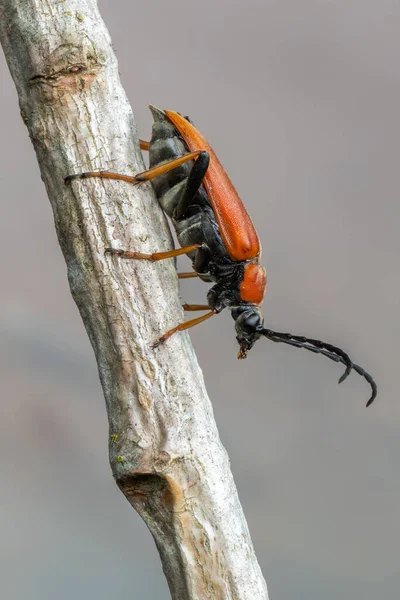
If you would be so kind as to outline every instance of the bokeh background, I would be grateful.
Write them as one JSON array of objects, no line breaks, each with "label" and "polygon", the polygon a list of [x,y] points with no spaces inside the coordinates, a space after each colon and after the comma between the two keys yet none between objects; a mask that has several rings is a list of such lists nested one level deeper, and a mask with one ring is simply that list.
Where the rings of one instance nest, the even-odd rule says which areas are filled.
[{"label": "bokeh background", "polygon": [[[367,411],[369,387],[356,373],[338,388],[341,366],[309,353],[261,340],[245,362],[237,363],[233,323],[228,313],[192,331],[192,337],[212,400],[222,440],[229,453],[236,482],[272,600],[394,600],[400,597],[400,422],[398,345],[399,329],[399,208],[400,4],[395,0],[217,0],[99,1],[118,56],[122,80],[133,106],[142,138],[149,138],[151,125],[148,102],[189,114],[213,145],[257,224],[270,283],[264,306],[267,326],[328,340],[349,350],[354,360],[373,373],[379,385],[379,398]],[[169,595],[151,535],[113,483],[108,463],[106,414],[92,350],[68,289],[65,266],[55,235],[51,210],[27,133],[19,115],[15,89],[1,55],[0,166],[1,194],[0,246],[1,258],[0,331],[0,580],[1,596],[10,600],[66,600],[71,598],[168,600]],[[184,301],[203,302],[207,288],[203,283],[182,282]]]}]

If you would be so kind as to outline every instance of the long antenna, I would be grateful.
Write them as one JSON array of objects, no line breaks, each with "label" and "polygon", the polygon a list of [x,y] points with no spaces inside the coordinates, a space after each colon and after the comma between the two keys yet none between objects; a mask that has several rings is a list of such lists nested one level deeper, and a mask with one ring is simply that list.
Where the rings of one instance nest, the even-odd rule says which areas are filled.
[{"label": "long antenna", "polygon": [[372,376],[361,367],[353,363],[348,355],[341,349],[328,343],[319,340],[293,335],[289,333],[284,333],[278,332],[268,329],[262,329],[260,333],[269,339],[277,343],[285,343],[292,346],[305,349],[317,354],[321,354],[334,361],[345,365],[347,368],[339,380],[339,384],[343,382],[348,376],[352,369],[365,378],[370,385],[372,390],[372,394],[366,405],[367,408],[373,402],[377,395],[377,386]]}]

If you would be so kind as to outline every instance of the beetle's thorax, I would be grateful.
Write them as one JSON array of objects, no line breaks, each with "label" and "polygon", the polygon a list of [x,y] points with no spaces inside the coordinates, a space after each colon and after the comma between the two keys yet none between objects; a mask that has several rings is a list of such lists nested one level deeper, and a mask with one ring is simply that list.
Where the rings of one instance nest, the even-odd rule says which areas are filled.
[{"label": "beetle's thorax", "polygon": [[218,263],[214,265],[211,260],[209,265],[212,278],[217,283],[210,290],[208,294],[208,302],[211,308],[214,308],[219,311],[226,307],[255,306],[261,304],[264,296],[266,285],[266,275],[265,270],[256,260],[251,261],[229,262],[225,264]]},{"label": "beetle's thorax", "polygon": [[245,264],[243,275],[243,278],[240,287],[240,297],[242,301],[258,305],[263,301],[266,288],[266,269],[260,265],[256,259]]}]

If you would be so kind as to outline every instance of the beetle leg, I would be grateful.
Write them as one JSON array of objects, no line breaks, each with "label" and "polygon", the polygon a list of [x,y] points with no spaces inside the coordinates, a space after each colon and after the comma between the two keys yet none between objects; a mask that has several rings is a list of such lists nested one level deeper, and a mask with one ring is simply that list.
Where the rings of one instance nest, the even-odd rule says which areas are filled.
[{"label": "beetle leg", "polygon": [[166,173],[183,164],[198,157],[202,152],[198,150],[179,157],[175,158],[170,161],[161,164],[151,168],[136,175],[135,178],[138,181],[148,181],[156,177]]},{"label": "beetle leg", "polygon": [[156,177],[168,172],[177,167],[185,163],[198,157],[202,152],[198,150],[184,155],[162,164],[137,174],[134,176],[129,176],[107,171],[92,171],[76,174],[66,176],[64,180],[66,184],[75,179],[98,178],[120,180],[130,183],[139,183],[143,181],[148,181]]},{"label": "beetle leg", "polygon": [[208,168],[210,158],[209,153],[205,151],[201,151],[193,165],[187,179],[187,181],[174,212],[174,218],[178,220],[184,215],[201,185]]},{"label": "beetle leg", "polygon": [[176,332],[185,330],[195,326],[217,314],[217,310],[215,309],[202,316],[188,321],[180,324],[177,326],[171,329],[163,335],[152,345],[152,349],[155,349],[163,343]]},{"label": "beetle leg", "polygon": [[209,264],[212,256],[210,250],[206,244],[203,244],[202,247],[197,250],[193,263],[194,270],[198,273],[207,273],[209,268]]},{"label": "beetle leg", "polygon": [[185,279],[190,278],[199,277],[199,274],[193,271],[194,272],[184,272],[178,273],[178,278],[181,279]]},{"label": "beetle leg", "polygon": [[148,260],[153,262],[182,255],[202,248],[202,244],[193,244],[185,247],[163,252],[159,252],[148,254],[132,251],[110,248],[105,248],[105,253],[116,255],[122,258],[131,259],[143,259]]},{"label": "beetle leg", "polygon": [[107,171],[96,171],[94,172],[83,172],[83,173],[67,175],[64,179],[64,182],[67,184],[71,181],[75,179],[98,178],[107,179],[119,180],[134,184],[140,182],[133,176],[129,176]]},{"label": "beetle leg", "polygon": [[148,151],[150,146],[150,143],[146,141],[140,139],[139,141],[140,149],[143,150]]},{"label": "beetle leg", "polygon": [[209,305],[191,304],[186,304],[186,303],[182,305],[183,310],[186,311],[196,311],[209,310],[210,306]]}]

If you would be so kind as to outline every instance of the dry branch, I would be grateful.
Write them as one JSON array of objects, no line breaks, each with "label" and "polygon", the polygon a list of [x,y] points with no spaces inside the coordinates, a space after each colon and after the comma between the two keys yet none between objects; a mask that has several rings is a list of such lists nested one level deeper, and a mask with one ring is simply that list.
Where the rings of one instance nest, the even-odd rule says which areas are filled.
[{"label": "dry branch", "polygon": [[105,246],[138,249],[146,253],[171,248],[170,232],[149,184],[134,187],[124,183],[92,179],[66,186],[63,181],[66,174],[102,168],[131,174],[143,169],[132,113],[119,80],[117,66],[108,35],[94,0],[68,0],[60,3],[47,0],[0,0],[0,38],[17,89],[22,115],[36,151],[41,172],[53,209],[58,238],[67,263],[70,286],[94,349],[107,406],[110,429],[110,461],[117,484],[147,524],[156,542],[174,600],[265,600],[268,594],[259,568],[231,474],[227,454],[221,445],[202,377],[187,334],[179,334],[157,351],[150,350],[151,341],[183,318],[179,304],[177,278],[172,260],[156,264],[117,260],[103,254]]}]

